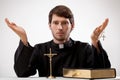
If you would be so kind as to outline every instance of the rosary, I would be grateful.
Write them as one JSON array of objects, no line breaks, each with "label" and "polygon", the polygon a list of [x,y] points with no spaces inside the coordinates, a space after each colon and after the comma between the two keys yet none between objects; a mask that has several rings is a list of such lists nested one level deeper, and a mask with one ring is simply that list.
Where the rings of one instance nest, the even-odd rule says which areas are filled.
[{"label": "rosary", "polygon": [[105,35],[105,31],[103,31],[100,36],[100,38],[102,38],[103,42],[105,40],[106,36]]}]

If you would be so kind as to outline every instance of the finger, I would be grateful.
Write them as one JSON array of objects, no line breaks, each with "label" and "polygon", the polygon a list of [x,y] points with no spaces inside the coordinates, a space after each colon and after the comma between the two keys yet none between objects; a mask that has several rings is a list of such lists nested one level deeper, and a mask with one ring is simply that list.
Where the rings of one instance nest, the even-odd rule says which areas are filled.
[{"label": "finger", "polygon": [[13,26],[12,25],[16,26],[17,25],[13,22],[10,22],[6,17],[5,21],[9,26]]},{"label": "finger", "polygon": [[18,27],[17,26],[14,22],[11,22],[11,25]]},{"label": "finger", "polygon": [[108,17],[106,20],[105,18],[105,20],[100,28],[101,32],[105,29],[109,21]]},{"label": "finger", "polygon": [[17,25],[15,23],[11,22],[6,18],[5,21],[7,23],[8,27],[9,27],[14,31],[18,30],[17,29]]},{"label": "finger", "polygon": [[98,27],[93,31],[95,35],[99,35],[100,31],[100,29],[101,25]]},{"label": "finger", "polygon": [[9,27],[10,23],[9,20],[6,18],[5,17],[5,21]]}]

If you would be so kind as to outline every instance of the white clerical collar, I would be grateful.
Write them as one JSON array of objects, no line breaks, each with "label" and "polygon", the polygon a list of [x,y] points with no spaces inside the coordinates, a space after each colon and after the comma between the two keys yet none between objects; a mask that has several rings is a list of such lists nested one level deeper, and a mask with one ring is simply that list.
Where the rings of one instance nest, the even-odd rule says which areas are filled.
[{"label": "white clerical collar", "polygon": [[64,48],[64,44],[59,44],[59,49],[63,49]]}]

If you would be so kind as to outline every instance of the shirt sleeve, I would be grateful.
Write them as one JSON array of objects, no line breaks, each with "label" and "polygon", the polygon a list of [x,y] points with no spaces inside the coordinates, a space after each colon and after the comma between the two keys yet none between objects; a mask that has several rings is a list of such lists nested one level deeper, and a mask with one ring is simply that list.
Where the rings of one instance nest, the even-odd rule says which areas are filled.
[{"label": "shirt sleeve", "polygon": [[20,39],[19,45],[15,53],[14,60],[14,69],[18,77],[27,77],[31,75],[33,75],[37,72],[35,71],[37,70],[30,68],[29,64],[32,53],[34,48],[31,46],[30,45],[28,42],[28,46],[25,46]]},{"label": "shirt sleeve", "polygon": [[99,40],[98,45],[100,51],[98,52],[96,48],[92,45],[94,56],[94,68],[110,68],[111,66],[111,64],[106,51],[104,50]]}]

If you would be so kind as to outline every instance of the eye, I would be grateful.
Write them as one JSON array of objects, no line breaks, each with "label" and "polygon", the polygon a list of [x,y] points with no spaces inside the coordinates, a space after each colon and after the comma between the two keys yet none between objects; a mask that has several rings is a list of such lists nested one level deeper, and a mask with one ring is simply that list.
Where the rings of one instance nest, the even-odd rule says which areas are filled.
[{"label": "eye", "polygon": [[54,21],[53,23],[54,25],[58,25],[60,23],[58,21]]},{"label": "eye", "polygon": [[64,21],[60,24],[64,25],[68,25],[69,23],[66,21]]}]

